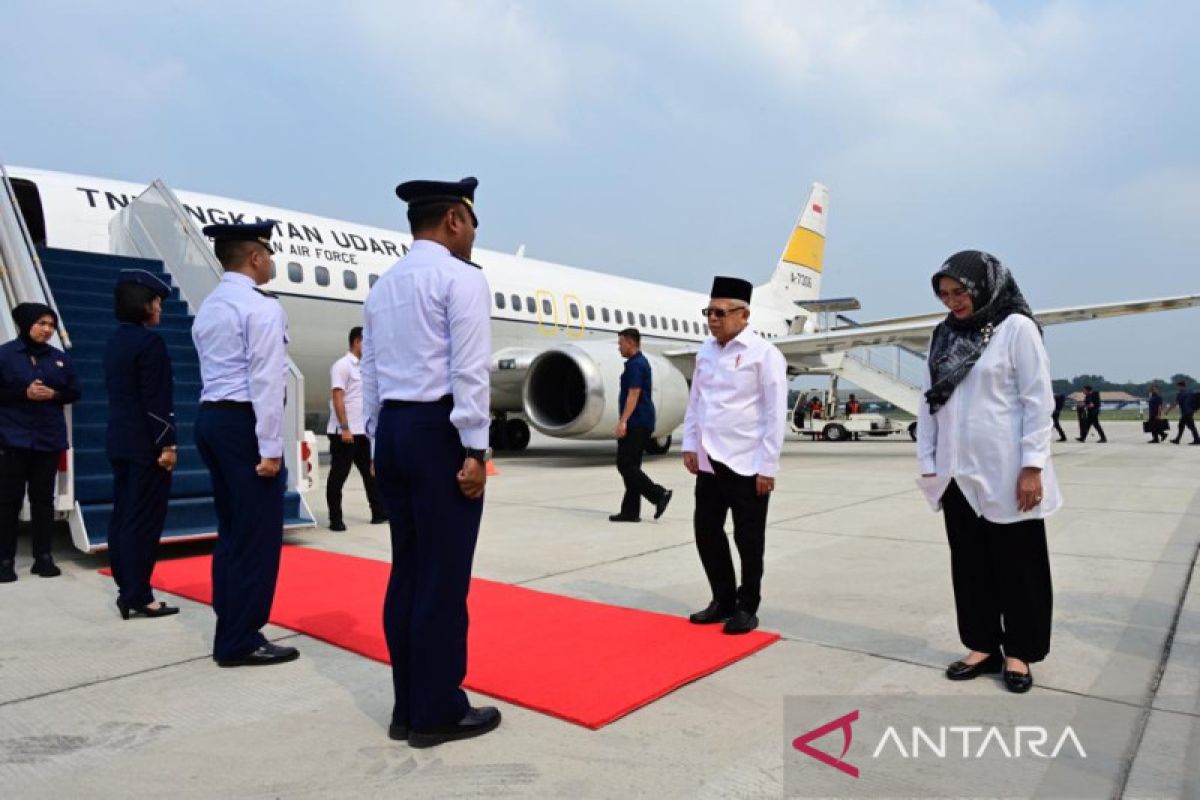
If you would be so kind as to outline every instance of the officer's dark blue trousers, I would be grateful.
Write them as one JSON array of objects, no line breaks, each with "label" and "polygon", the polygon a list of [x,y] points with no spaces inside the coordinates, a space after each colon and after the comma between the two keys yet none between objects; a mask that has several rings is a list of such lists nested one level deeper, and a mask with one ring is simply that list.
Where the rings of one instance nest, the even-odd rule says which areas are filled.
[{"label": "officer's dark blue trousers", "polygon": [[282,544],[283,520],[283,499],[287,472],[283,470],[273,478],[260,478],[254,470],[259,460],[254,414],[250,408],[228,408],[202,404],[197,416],[195,434],[198,450],[211,475],[218,523],[218,541],[213,554],[213,605],[217,620],[213,657],[219,660],[244,657],[268,641],[259,631],[268,621],[276,585]]},{"label": "officer's dark blue trousers", "polygon": [[16,555],[19,515],[28,489],[32,534],[32,552],[35,557],[49,555],[51,551],[55,480],[60,455],[59,451],[45,451],[22,448],[0,448],[0,560],[14,560]]},{"label": "officer's dark blue trousers", "polygon": [[155,463],[144,463],[114,458],[111,462],[113,474],[113,510],[108,529],[108,550],[113,577],[118,587],[118,604],[127,608],[139,608],[154,602],[150,581],[167,512],[172,474]]},{"label": "officer's dark blue trousers", "polygon": [[393,721],[421,731],[458,722],[468,711],[468,700],[461,687],[467,668],[468,595],[473,558],[483,506],[482,500],[468,500],[461,492],[455,477],[463,464],[464,452],[457,429],[449,422],[450,403],[435,403],[400,407],[384,406],[376,435],[375,466],[379,493],[390,515],[393,563],[384,605],[384,628],[391,659],[395,696]]}]

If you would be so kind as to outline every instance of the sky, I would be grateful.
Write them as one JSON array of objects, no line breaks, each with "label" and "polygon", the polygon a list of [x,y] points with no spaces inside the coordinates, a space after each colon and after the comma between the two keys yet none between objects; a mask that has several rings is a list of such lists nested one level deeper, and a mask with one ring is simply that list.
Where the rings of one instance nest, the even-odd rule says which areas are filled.
[{"label": "sky", "polygon": [[[489,0],[422,2],[19,2],[1,0],[0,162],[135,181],[161,178],[175,188],[233,197],[398,230],[407,229],[393,186],[404,179],[478,176],[479,248],[526,252],[529,256],[706,292],[714,274],[737,274],[759,283],[769,276],[814,180],[830,187],[823,295],[860,298],[857,320],[940,311],[928,279],[948,255],[963,249],[987,249],[1009,266],[1034,309],[1200,292],[1200,4],[1181,2],[801,2],[797,0],[614,0],[572,3]],[[1200,373],[1200,309],[1051,327],[1046,334],[1054,378],[1096,373],[1121,381]]]}]

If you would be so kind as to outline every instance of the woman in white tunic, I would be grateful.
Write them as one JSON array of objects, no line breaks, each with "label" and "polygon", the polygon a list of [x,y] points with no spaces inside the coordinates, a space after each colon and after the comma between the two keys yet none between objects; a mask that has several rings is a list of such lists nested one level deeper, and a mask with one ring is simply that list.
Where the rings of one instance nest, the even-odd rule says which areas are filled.
[{"label": "woman in white tunic", "polygon": [[1043,660],[1049,651],[1052,608],[1052,589],[1044,520],[1062,504],[1050,457],[1054,400],[1041,331],[1010,273],[994,256],[978,251],[964,251],[951,257],[932,278],[934,291],[950,311],[932,334],[918,425],[919,484],[935,510],[942,510],[950,547],[953,584],[960,638],[970,653],[947,667],[946,678],[959,681],[1000,672],[1009,691],[1026,693],[1034,682],[1029,664]]}]

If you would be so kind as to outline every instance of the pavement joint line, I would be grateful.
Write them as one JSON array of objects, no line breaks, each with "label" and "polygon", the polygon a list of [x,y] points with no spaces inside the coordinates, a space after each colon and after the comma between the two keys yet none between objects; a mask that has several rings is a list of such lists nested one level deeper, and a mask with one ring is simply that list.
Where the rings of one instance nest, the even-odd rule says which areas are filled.
[{"label": "pavement joint line", "polygon": [[[93,687],[147,674],[174,667],[212,659],[212,653],[157,665],[130,672],[107,676],[90,681],[59,688],[23,697],[0,701],[0,708]],[[285,635],[277,637],[273,641],[280,641],[306,635],[298,632],[290,632]]]},{"label": "pavement joint line", "polygon": [[[1175,610],[1161,649],[1159,662],[1149,684],[1136,727],[1135,734],[1122,762],[1114,797],[1124,797],[1136,758],[1140,751],[1156,698],[1168,665],[1182,613],[1188,597],[1197,562],[1200,557],[1200,537],[1194,547],[1191,566],[1183,581],[1177,598]],[[1200,490],[1194,496],[1189,508],[1200,500]]]},{"label": "pavement joint line", "polygon": [[512,583],[515,586],[522,586],[539,581],[570,574],[598,567],[605,566],[687,546],[695,544],[692,540],[663,546],[654,549],[626,555],[621,557],[592,563],[554,572]]},{"label": "pavement joint line", "polygon": [[848,504],[804,513],[769,522],[769,525],[777,525],[794,520],[830,513],[856,507],[877,501],[890,499],[908,494],[917,491],[911,487],[902,491],[865,498]]}]

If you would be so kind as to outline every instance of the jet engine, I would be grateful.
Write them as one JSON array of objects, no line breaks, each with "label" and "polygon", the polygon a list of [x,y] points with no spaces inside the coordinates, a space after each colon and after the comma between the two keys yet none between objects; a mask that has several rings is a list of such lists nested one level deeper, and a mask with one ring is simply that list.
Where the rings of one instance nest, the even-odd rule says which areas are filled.
[{"label": "jet engine", "polygon": [[[619,417],[620,377],[625,364],[614,343],[580,342],[558,346],[541,352],[531,362],[523,384],[522,395],[523,411],[530,424],[548,436],[592,439],[612,439]],[[652,371],[652,400],[655,406],[657,427],[654,435],[658,443],[657,450],[665,452],[664,442],[683,421],[688,399],[688,386],[683,374],[663,356],[644,352]]]}]

